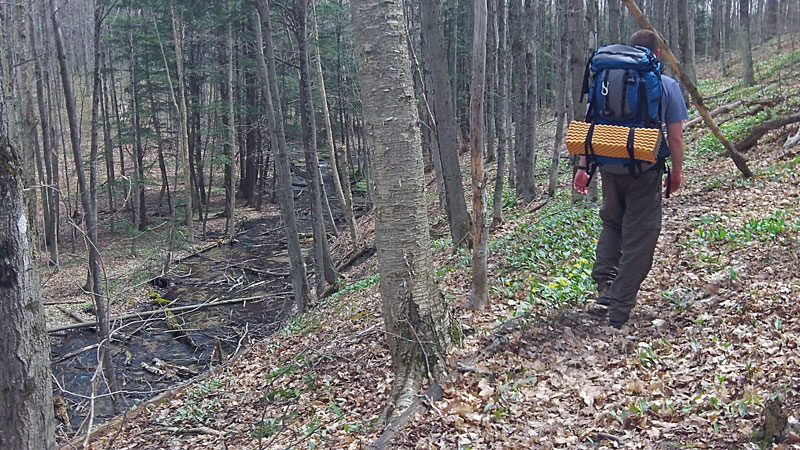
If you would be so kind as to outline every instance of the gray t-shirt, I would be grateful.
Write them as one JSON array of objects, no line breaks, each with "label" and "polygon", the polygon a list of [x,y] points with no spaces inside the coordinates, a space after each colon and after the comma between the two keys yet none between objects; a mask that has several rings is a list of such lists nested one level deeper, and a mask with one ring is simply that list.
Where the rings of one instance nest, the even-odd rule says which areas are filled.
[{"label": "gray t-shirt", "polygon": [[[661,116],[663,125],[679,122],[688,119],[688,112],[683,94],[677,81],[670,77],[662,74],[662,93]],[[614,165],[600,165],[601,171],[616,174],[625,174],[629,173],[629,168],[625,165],[612,164]],[[650,169],[654,164],[643,162],[641,165],[642,172]]]}]

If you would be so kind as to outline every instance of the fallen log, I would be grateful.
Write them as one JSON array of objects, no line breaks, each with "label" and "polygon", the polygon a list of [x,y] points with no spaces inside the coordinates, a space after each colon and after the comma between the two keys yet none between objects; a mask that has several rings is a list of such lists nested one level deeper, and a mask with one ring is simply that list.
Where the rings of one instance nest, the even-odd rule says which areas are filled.
[{"label": "fallen log", "polygon": [[[192,305],[132,313],[110,317],[110,321],[133,319],[144,319],[167,312],[175,312],[192,311],[210,307],[239,303],[251,300],[257,300],[288,296],[292,294],[291,292],[282,292],[276,294],[245,297],[230,299],[214,302],[210,302]],[[72,329],[90,327],[97,324],[94,322],[83,322],[75,324],[64,325],[47,329],[48,333],[68,330]]]},{"label": "fallen log", "polygon": [[758,140],[770,131],[778,129],[790,124],[800,122],[800,113],[796,113],[791,115],[780,118],[767,121],[762,123],[754,128],[748,136],[735,145],[737,151],[741,152],[750,149],[758,143]]}]

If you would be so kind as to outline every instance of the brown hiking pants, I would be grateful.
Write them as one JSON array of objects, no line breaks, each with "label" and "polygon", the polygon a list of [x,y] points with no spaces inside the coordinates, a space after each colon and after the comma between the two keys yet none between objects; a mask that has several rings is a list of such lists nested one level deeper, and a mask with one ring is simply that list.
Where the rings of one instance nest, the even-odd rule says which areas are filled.
[{"label": "brown hiking pants", "polygon": [[662,215],[661,189],[663,168],[657,167],[633,177],[629,174],[616,174],[601,170],[601,176],[603,195],[603,203],[600,214],[603,224],[602,230],[597,243],[595,264],[591,275],[597,283],[600,291],[604,291],[608,285],[609,307],[609,324],[619,326],[627,320],[636,303],[639,288],[652,266],[653,256],[660,232]]}]

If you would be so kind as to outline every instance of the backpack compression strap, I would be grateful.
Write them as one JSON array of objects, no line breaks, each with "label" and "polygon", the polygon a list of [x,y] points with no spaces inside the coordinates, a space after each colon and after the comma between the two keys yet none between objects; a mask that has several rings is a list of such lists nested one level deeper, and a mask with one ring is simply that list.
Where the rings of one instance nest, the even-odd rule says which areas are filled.
[{"label": "backpack compression strap", "polygon": [[584,145],[584,155],[586,159],[587,163],[586,171],[589,177],[586,184],[587,188],[590,184],[592,178],[598,167],[596,159],[596,155],[592,143],[592,138],[595,125],[593,122],[589,127]]}]

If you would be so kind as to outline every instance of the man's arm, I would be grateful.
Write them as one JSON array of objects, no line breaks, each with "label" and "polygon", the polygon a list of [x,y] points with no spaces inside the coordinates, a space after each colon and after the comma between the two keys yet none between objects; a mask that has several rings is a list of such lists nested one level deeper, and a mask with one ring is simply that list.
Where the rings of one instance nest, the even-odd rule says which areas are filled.
[{"label": "man's arm", "polygon": [[[666,124],[667,140],[670,151],[672,163],[672,167],[670,172],[671,192],[675,192],[680,189],[682,182],[682,170],[684,155],[684,147],[682,127],[682,122],[675,122]],[[665,186],[666,188],[666,179]]]}]

